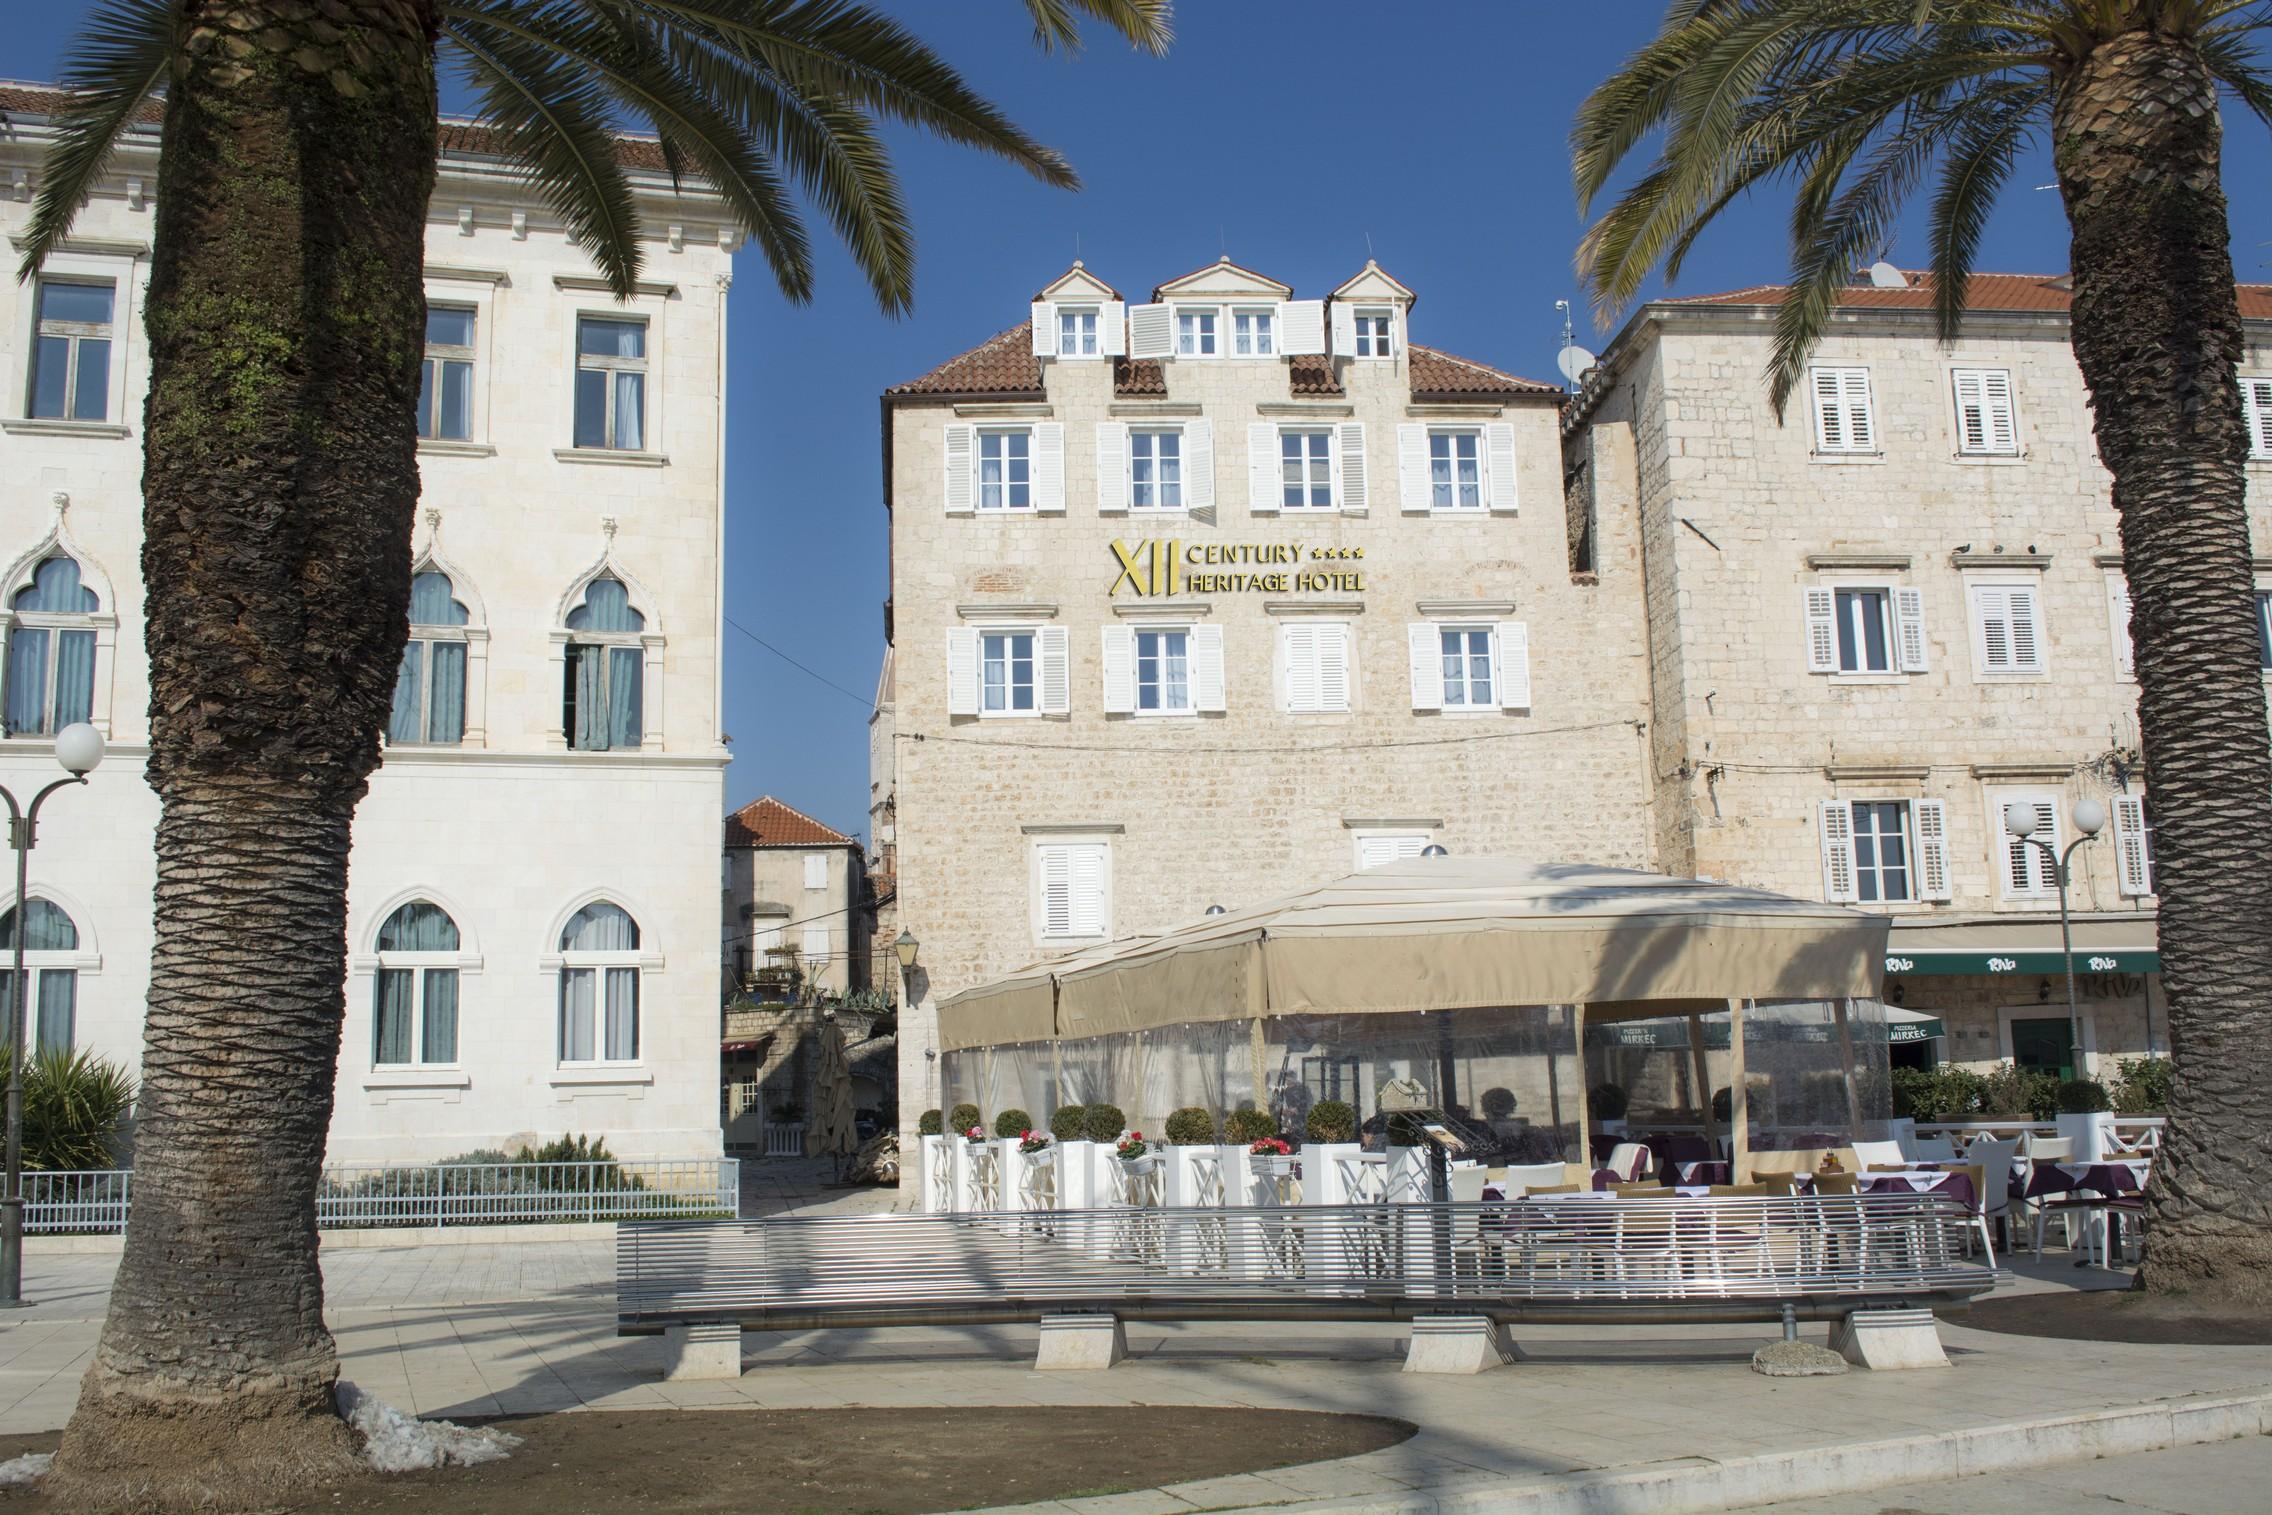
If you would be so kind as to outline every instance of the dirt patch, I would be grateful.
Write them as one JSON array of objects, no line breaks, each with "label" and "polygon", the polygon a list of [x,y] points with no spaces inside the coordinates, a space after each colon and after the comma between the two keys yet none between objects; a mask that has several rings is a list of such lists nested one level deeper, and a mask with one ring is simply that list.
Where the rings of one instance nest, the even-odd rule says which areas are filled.
[{"label": "dirt patch", "polygon": [[2071,1340],[2148,1344],[2219,1346],[2272,1346],[2272,1314],[2195,1306],[2180,1298],[2122,1289],[2032,1293],[1979,1301],[1963,1314],[1950,1317],[1952,1323],[1997,1333]]},{"label": "dirt patch", "polygon": [[[581,1412],[487,1422],[526,1438],[508,1460],[483,1466],[323,1482],[274,1512],[417,1511],[422,1515],[611,1515],[628,1510],[670,1515],[902,1515],[1123,1492],[1163,1484],[1353,1456],[1400,1442],[1415,1433],[1408,1422],[1381,1417],[1234,1408],[1032,1406],[1023,1408]],[[0,1459],[55,1448],[58,1435],[0,1437]],[[30,1513],[51,1507],[41,1494],[0,1494],[0,1508]]]}]

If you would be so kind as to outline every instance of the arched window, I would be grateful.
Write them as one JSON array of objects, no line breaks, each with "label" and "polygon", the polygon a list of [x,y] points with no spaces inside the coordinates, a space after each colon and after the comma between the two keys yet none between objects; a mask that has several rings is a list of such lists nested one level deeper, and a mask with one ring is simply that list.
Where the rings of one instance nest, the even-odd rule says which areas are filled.
[{"label": "arched window", "polygon": [[7,735],[44,735],[92,717],[97,634],[90,618],[101,608],[96,594],[82,584],[79,562],[65,553],[41,560],[30,582],[11,599],[5,679],[4,722]]},{"label": "arched window", "polygon": [[563,962],[560,981],[559,1057],[560,1063],[631,1062],[639,1058],[639,926],[627,912],[604,900],[582,907],[568,922],[559,941]]},{"label": "arched window", "polygon": [[453,584],[445,573],[429,568],[414,575],[409,609],[410,635],[398,677],[388,735],[392,744],[452,745],[461,742],[465,730],[468,610],[454,598]]},{"label": "arched window", "polygon": [[[75,1039],[77,929],[67,912],[46,899],[32,898],[25,913],[25,969],[33,994],[28,1009],[36,1025],[34,1043],[40,1049],[71,1050]],[[13,953],[18,925],[18,912],[11,906],[0,918],[0,958]],[[16,990],[11,969],[0,967],[0,1005],[13,1012]]]},{"label": "arched window", "polygon": [[589,751],[636,749],[641,745],[644,725],[643,676],[645,618],[631,605],[628,590],[620,580],[604,573],[589,583],[582,604],[568,612],[563,721],[569,747]]},{"label": "arched window", "polygon": [[412,901],[396,909],[378,929],[373,1063],[383,1067],[457,1062],[460,936],[453,920],[442,908],[427,901]]}]

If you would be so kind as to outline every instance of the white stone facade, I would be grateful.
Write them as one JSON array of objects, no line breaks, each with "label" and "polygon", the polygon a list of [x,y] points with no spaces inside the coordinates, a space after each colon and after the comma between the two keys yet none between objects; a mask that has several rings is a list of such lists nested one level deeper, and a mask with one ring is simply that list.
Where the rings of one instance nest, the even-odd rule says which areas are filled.
[{"label": "white stone facade", "polygon": [[[726,752],[718,729],[725,314],[735,236],[711,195],[674,192],[665,173],[634,171],[651,240],[640,294],[618,308],[543,203],[489,159],[446,155],[428,229],[428,301],[473,313],[467,436],[421,443],[423,490],[414,548],[421,569],[446,573],[465,620],[443,636],[464,643],[464,732],[456,743],[391,746],[357,818],[349,891],[350,975],[330,1156],[335,1162],[427,1159],[581,1131],[627,1156],[705,1156],[719,1151],[718,894],[713,887]],[[75,1042],[135,1068],[140,1063],[157,803],[139,771],[149,749],[139,553],[142,396],[149,376],[140,307],[149,272],[156,143],[146,136],[123,150],[48,275],[113,285],[110,388],[98,418],[37,419],[30,377],[35,285],[0,287],[0,563],[11,564],[0,597],[11,637],[30,626],[16,599],[42,559],[68,553],[99,602],[92,714],[111,748],[88,787],[56,796],[43,817],[31,892],[66,909],[78,931]],[[448,1057],[384,1059],[376,1032],[380,926],[399,905],[423,899],[448,912],[459,945],[414,963],[458,970],[456,1046]],[[641,669],[641,698],[608,750],[576,750],[562,719],[573,612],[601,575],[617,578],[641,624],[615,641]],[[632,917],[639,937],[586,963],[638,975],[637,1037],[562,1056],[563,932],[581,907],[604,899]],[[644,423],[630,447],[573,446],[579,315],[643,321]],[[21,796],[54,774],[50,736],[28,733],[0,739],[0,780]],[[37,188],[46,134],[35,121],[0,143],[0,158]],[[27,192],[0,204],[0,226],[20,235],[32,209]]]}]

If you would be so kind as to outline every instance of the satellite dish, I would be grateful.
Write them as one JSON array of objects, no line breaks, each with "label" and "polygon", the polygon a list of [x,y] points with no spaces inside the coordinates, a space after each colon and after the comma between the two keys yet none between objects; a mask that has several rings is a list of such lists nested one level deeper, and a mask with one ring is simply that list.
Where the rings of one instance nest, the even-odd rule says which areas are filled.
[{"label": "satellite dish", "polygon": [[1869,280],[1872,287],[1884,289],[1905,289],[1909,287],[1907,278],[1900,270],[1887,261],[1882,259],[1872,263],[1867,270]]},{"label": "satellite dish", "polygon": [[1595,367],[1598,361],[1595,354],[1584,348],[1573,344],[1563,348],[1558,356],[1557,362],[1559,370],[1570,383],[1575,384],[1579,382],[1586,371]]}]

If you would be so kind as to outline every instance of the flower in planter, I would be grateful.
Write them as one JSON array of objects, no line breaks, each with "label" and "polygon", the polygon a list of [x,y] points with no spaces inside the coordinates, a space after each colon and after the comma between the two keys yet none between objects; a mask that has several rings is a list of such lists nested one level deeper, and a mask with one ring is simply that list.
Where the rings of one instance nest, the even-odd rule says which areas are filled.
[{"label": "flower in planter", "polygon": [[1044,1151],[1052,1145],[1051,1137],[1046,1133],[1028,1129],[1021,1133],[1019,1141],[1019,1153],[1029,1156]]},{"label": "flower in planter", "polygon": [[1117,1157],[1123,1161],[1134,1161],[1150,1156],[1149,1145],[1141,1132],[1131,1131],[1119,1141],[1115,1149]]},{"label": "flower in planter", "polygon": [[983,1127],[973,1124],[964,1133],[965,1139],[974,1144],[981,1144],[987,1139]]},{"label": "flower in planter", "polygon": [[1266,1137],[1252,1143],[1247,1149],[1250,1154],[1259,1157],[1289,1157],[1293,1155],[1293,1148],[1283,1139],[1276,1137]]}]

